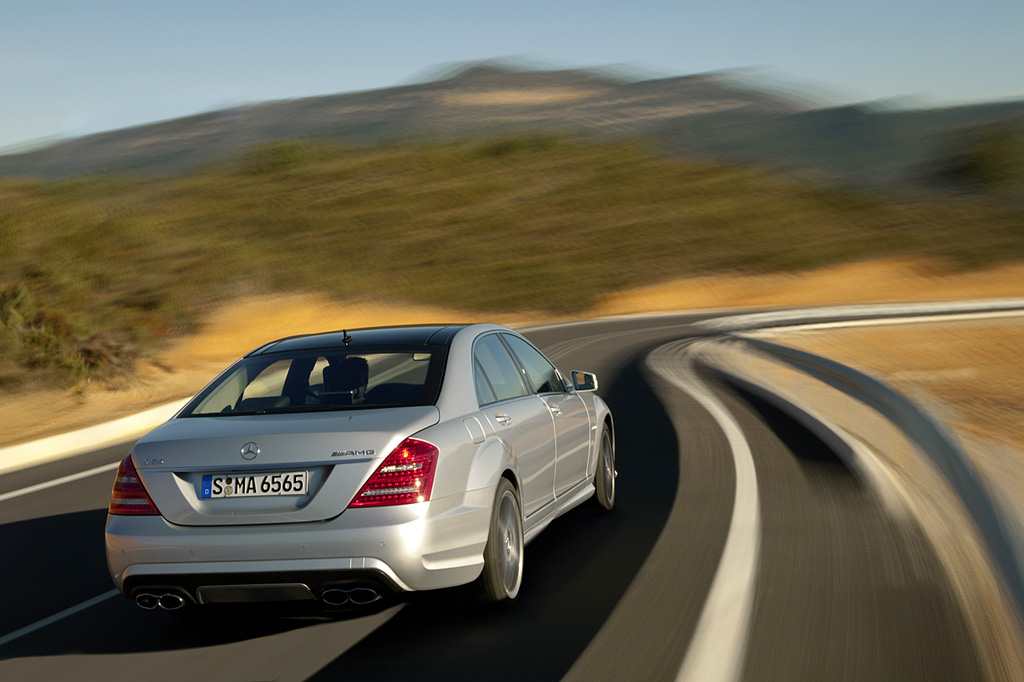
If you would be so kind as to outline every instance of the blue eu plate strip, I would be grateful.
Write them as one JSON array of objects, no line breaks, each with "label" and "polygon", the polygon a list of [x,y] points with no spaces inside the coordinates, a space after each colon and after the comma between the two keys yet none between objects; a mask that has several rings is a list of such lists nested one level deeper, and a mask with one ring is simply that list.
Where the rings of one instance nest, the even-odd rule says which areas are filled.
[{"label": "blue eu plate strip", "polygon": [[212,475],[205,475],[202,477],[201,494],[201,498],[211,498]]}]

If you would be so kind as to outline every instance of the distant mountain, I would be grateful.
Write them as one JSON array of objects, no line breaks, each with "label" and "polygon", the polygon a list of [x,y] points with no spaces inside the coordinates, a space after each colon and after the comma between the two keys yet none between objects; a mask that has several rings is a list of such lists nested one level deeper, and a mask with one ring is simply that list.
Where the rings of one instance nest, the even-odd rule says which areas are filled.
[{"label": "distant mountain", "polygon": [[362,144],[532,130],[564,132],[601,140],[629,137],[649,138],[669,153],[756,164],[853,185],[871,186],[916,183],[953,133],[963,128],[996,121],[1024,134],[1024,101],[915,111],[893,111],[870,105],[823,108],[823,104],[806,101],[768,89],[756,90],[726,75],[696,75],[646,80],[629,79],[602,70],[542,70],[521,68],[498,62],[483,62],[460,67],[428,82],[367,91],[263,103],[81,137],[29,152],[0,157],[0,174],[52,179],[99,172],[177,173],[227,158],[250,146],[287,138],[315,138]]},{"label": "distant mountain", "polygon": [[160,173],[177,173],[229,155],[249,146],[286,138],[309,137],[361,143],[378,143],[397,139],[451,137],[505,130],[541,129],[607,137],[644,136],[657,124],[690,116],[738,110],[759,115],[782,115],[802,110],[800,105],[780,97],[731,87],[723,77],[702,75],[635,82],[592,70],[527,70],[486,62],[465,67],[432,82],[360,92],[263,103],[86,136],[25,153],[0,156],[0,174],[56,178],[99,172],[146,171]]},{"label": "distant mountain", "polygon": [[764,165],[777,169],[863,187],[894,186],[911,187],[926,182],[937,160],[951,154],[966,130],[995,124],[1024,136],[1024,105],[1023,101],[931,109],[894,111],[870,105],[859,105],[809,110],[778,116],[736,111],[680,118],[660,124],[649,132],[668,150],[677,154]]}]

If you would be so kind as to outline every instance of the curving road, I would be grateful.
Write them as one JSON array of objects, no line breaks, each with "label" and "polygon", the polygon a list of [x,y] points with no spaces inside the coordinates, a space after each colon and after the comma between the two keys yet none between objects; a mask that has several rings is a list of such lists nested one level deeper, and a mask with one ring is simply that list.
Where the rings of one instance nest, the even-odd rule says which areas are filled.
[{"label": "curving road", "polygon": [[523,593],[513,608],[492,610],[466,605],[458,593],[425,594],[381,612],[340,620],[312,618],[238,618],[199,624],[145,611],[112,592],[103,557],[102,532],[113,472],[109,466],[96,473],[14,497],[10,493],[119,461],[130,443],[0,477],[0,680],[282,680],[786,680],[982,680],[980,662],[933,551],[915,526],[889,516],[872,495],[819,440],[766,403],[675,361],[679,344],[704,332],[692,326],[701,316],[673,315],[597,321],[538,328],[526,334],[562,368],[594,370],[616,418],[619,498],[611,514],[587,504],[556,521],[527,548]]}]

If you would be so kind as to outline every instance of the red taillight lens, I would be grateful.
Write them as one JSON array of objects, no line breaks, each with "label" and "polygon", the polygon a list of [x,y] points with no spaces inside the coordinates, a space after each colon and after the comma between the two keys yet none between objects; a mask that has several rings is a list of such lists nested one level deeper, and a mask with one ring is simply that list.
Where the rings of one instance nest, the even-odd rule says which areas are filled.
[{"label": "red taillight lens", "polygon": [[108,510],[110,514],[127,515],[159,515],[160,513],[156,507],[141,481],[132,460],[130,452],[119,465]]},{"label": "red taillight lens", "polygon": [[369,507],[406,504],[429,501],[439,450],[430,443],[413,439],[405,439],[382,463],[351,502],[349,507]]}]

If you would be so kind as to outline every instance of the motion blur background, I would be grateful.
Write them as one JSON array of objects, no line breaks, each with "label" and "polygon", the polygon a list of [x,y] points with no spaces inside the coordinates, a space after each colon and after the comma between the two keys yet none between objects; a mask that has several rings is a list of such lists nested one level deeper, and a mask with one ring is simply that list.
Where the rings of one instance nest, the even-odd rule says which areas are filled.
[{"label": "motion blur background", "polygon": [[[1024,288],[1024,3],[1015,0],[822,3],[736,1],[700,4],[643,0],[613,6],[528,0],[509,5],[473,2],[76,2],[45,0],[5,9],[0,20],[0,407],[0,447],[87,426],[191,395],[239,354],[278,336],[376,324],[485,320],[517,325],[654,311],[1023,297]],[[779,339],[879,376],[950,425],[1019,538],[1024,537],[1024,327],[1019,317],[788,335]],[[646,387],[617,395],[616,416],[642,414],[654,400]],[[647,423],[625,417],[620,444],[646,453]],[[873,620],[864,629],[894,650],[913,649],[913,627],[890,639]],[[955,535],[940,513],[947,499],[924,490],[925,520]],[[824,494],[807,508],[823,519],[846,504]],[[108,488],[105,479],[87,503],[98,529]],[[635,357],[608,378],[643,383]],[[37,614],[40,619],[95,594],[84,592]],[[782,596],[808,592],[786,573]],[[458,613],[441,638],[464,626]],[[939,622],[922,607],[919,624]],[[1001,632],[1019,645],[1016,626]]]},{"label": "motion blur background", "polygon": [[[872,3],[807,8],[800,3],[734,3],[697,8],[681,3],[640,2],[616,9],[586,3],[518,3],[514,9],[459,2],[386,4],[236,2],[159,4],[42,2],[7,11],[0,33],[0,143],[8,152],[0,160],[0,389],[72,387],[132,374],[137,358],[158,355],[171,339],[198,331],[204,310],[252,295],[309,292],[348,302],[437,306],[465,314],[586,315],[619,291],[705,276],[803,272],[844,263],[900,259],[894,268],[934,279],[1018,262],[1024,255],[1024,115],[1023,48],[1015,33],[1024,15],[1020,3]],[[889,291],[888,299],[922,297],[909,289]],[[704,303],[722,304],[721,283]],[[665,300],[636,307],[674,307]]]}]

